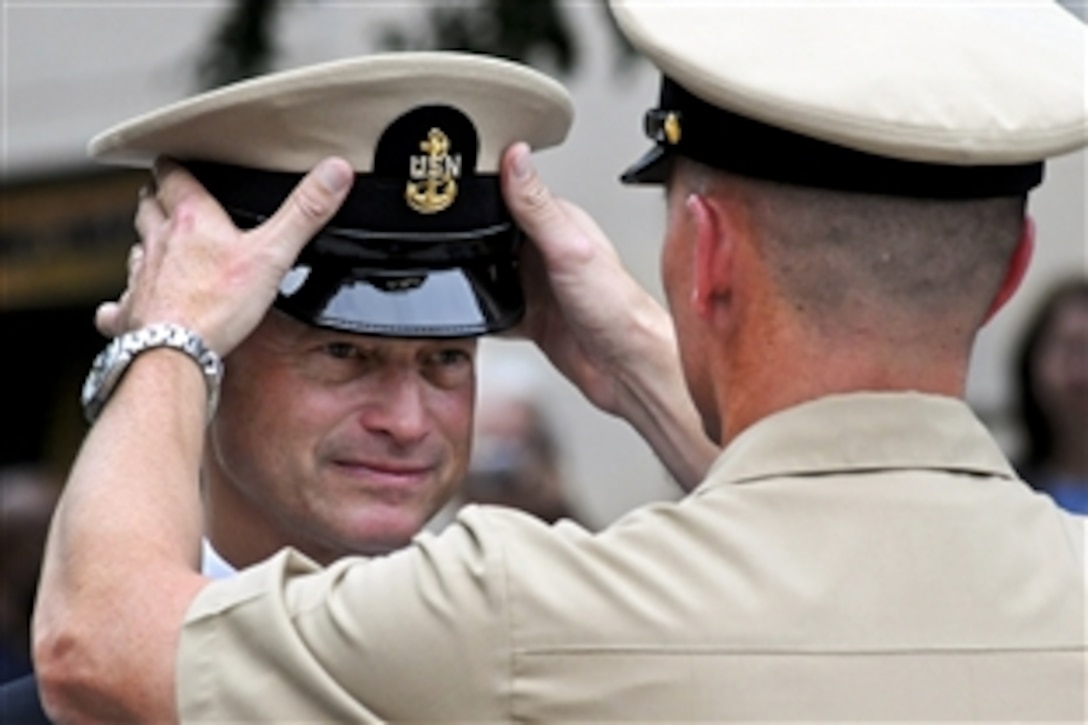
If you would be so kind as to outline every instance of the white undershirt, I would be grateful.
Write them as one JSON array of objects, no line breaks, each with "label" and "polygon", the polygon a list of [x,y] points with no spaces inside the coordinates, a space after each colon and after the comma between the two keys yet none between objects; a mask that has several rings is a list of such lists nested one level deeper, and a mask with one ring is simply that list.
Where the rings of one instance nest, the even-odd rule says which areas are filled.
[{"label": "white undershirt", "polygon": [[202,538],[202,545],[201,571],[204,576],[215,579],[224,579],[233,577],[237,570],[219,555],[212,546],[207,538]]}]

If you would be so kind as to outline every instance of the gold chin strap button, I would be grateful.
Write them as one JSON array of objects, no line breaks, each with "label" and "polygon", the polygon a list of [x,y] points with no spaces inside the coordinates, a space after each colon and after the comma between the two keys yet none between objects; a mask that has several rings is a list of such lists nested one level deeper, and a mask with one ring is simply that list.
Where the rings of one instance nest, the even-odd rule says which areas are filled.
[{"label": "gold chin strap button", "polygon": [[680,112],[662,109],[652,109],[647,111],[644,120],[644,130],[646,135],[655,142],[661,144],[674,145],[678,144],[682,137],[681,116]]},{"label": "gold chin strap button", "polygon": [[666,141],[671,145],[675,145],[680,141],[682,133],[680,121],[678,113],[669,111],[666,115],[663,122],[662,127]]}]

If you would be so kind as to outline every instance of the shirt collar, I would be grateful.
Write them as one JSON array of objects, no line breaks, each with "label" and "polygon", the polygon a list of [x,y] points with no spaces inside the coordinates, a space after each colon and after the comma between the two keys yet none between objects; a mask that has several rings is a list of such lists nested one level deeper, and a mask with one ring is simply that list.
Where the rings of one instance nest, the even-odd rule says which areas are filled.
[{"label": "shirt collar", "polygon": [[908,469],[937,469],[1014,479],[1017,475],[992,436],[963,401],[954,398],[916,393],[854,393],[824,397],[776,413],[752,425],[729,443],[717,459],[700,489],[717,482],[740,483],[764,478],[871,470]]}]

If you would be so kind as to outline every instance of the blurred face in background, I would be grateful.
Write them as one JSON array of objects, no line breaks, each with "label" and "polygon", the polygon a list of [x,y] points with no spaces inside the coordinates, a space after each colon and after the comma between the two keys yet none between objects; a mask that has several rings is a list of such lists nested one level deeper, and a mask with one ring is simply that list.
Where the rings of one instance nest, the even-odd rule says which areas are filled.
[{"label": "blurred face in background", "polygon": [[63,483],[50,473],[31,466],[12,466],[0,470],[0,658],[14,665],[15,658],[26,667],[16,674],[30,673],[30,624],[38,583],[41,562],[50,521]]},{"label": "blurred face in background", "polygon": [[550,521],[564,505],[564,493],[558,466],[556,443],[541,410],[532,401],[514,396],[500,395],[487,398],[478,411],[473,456],[462,494],[467,502],[507,506],[523,510]]},{"label": "blurred face in background", "polygon": [[1034,392],[1054,431],[1079,431],[1081,436],[1088,436],[1088,295],[1071,295],[1066,298],[1050,317],[1043,331],[1034,354],[1033,366],[1035,373],[1033,382]]}]

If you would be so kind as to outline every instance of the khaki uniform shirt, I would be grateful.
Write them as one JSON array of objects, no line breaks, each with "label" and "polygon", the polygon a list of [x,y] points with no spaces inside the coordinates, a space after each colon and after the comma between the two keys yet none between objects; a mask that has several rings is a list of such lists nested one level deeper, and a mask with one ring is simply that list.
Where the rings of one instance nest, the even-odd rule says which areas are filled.
[{"label": "khaki uniform shirt", "polygon": [[515,511],[470,507],[441,536],[423,535],[408,549],[383,558],[346,560],[322,570],[291,551],[201,592],[188,613],[179,652],[179,709],[184,720],[363,721],[371,718],[421,721],[722,720],[1084,720],[1088,711],[1088,666],[1084,524],[1020,482],[982,425],[959,400],[911,394],[868,394],[829,397],[779,413],[750,428],[729,445],[702,484],[684,500],[641,508],[595,536],[568,523],[549,528]]}]

